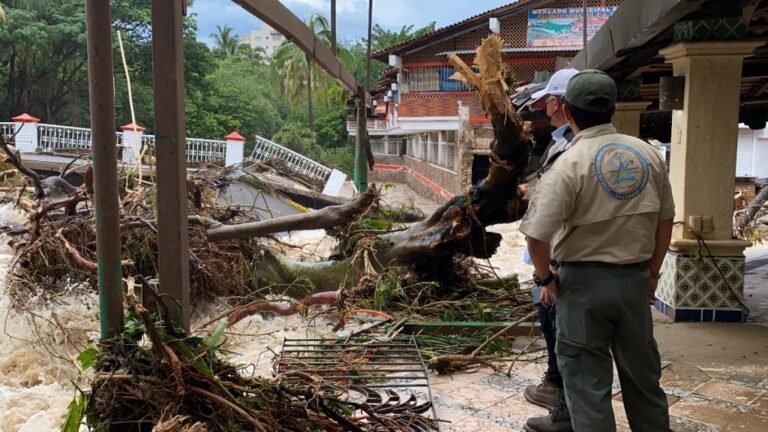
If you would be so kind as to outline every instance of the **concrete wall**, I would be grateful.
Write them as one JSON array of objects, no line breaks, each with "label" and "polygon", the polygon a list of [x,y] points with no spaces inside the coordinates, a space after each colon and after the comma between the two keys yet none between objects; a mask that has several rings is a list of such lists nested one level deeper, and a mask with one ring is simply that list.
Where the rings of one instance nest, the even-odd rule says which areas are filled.
[{"label": "concrete wall", "polygon": [[463,193],[460,176],[456,173],[421,160],[406,156],[376,156],[376,165],[374,170],[369,172],[368,178],[371,183],[381,183],[385,182],[404,183],[421,196],[434,200],[441,203],[447,201],[453,196]]}]

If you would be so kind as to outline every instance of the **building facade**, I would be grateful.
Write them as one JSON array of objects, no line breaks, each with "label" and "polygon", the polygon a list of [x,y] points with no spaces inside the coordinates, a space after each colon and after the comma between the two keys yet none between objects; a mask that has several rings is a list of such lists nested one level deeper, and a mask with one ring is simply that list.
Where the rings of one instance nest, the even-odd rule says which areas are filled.
[{"label": "building facade", "polygon": [[[512,74],[512,80],[520,85],[535,81],[544,81],[555,71],[566,66],[583,46],[583,0],[521,0],[475,16],[373,54],[374,58],[389,64],[391,68],[383,73],[372,93],[374,105],[367,125],[377,163],[369,178],[373,181],[392,181],[406,183],[423,196],[443,201],[462,193],[487,174],[492,133],[490,123],[480,106],[479,93],[450,77],[456,72],[448,60],[449,54],[456,54],[472,67],[476,49],[487,36],[497,32],[504,39],[503,58]],[[620,4],[622,0],[595,0],[588,2],[588,36],[594,34]],[[350,119],[347,130],[355,136],[357,127],[356,121]]]},{"label": "building facade", "polygon": [[263,49],[267,56],[271,58],[274,53],[286,40],[286,38],[276,30],[264,22],[261,29],[249,32],[249,33],[240,37],[240,43],[248,45],[255,49],[259,48]]}]

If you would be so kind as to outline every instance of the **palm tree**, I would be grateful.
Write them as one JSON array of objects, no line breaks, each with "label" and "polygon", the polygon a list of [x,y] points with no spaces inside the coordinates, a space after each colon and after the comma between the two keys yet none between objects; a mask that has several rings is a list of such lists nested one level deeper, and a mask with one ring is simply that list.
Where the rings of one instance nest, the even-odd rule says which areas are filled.
[{"label": "palm tree", "polygon": [[257,66],[265,63],[266,57],[266,52],[263,47],[258,47],[254,48],[247,44],[240,44],[237,48],[236,52],[236,56],[241,59],[246,60]]},{"label": "palm tree", "polygon": [[210,35],[214,40],[216,47],[214,50],[221,58],[227,58],[233,56],[236,52],[240,44],[239,39],[236,34],[233,34],[233,28],[226,25],[222,26],[216,25],[217,33]]},{"label": "palm tree", "polygon": [[[278,48],[272,59],[271,66],[271,76],[273,80],[281,89],[287,97],[289,104],[295,106],[301,101],[302,95],[306,92],[308,105],[308,121],[310,129],[314,129],[314,121],[313,104],[315,91],[319,95],[321,103],[328,106],[328,89],[331,81],[327,74],[320,68],[296,45],[292,42],[287,42]],[[331,43],[331,31],[327,18],[314,13],[307,21],[307,25],[317,37],[320,42],[330,47]],[[339,56],[344,55],[343,50],[339,49]]]},{"label": "palm tree", "polygon": [[414,30],[415,26],[413,25],[404,25],[397,31],[388,30],[382,27],[378,24],[375,24],[372,29],[372,37],[371,35],[373,49],[377,51],[383,49],[390,47],[431,32],[435,30],[436,21],[435,23],[434,21],[426,26]]}]

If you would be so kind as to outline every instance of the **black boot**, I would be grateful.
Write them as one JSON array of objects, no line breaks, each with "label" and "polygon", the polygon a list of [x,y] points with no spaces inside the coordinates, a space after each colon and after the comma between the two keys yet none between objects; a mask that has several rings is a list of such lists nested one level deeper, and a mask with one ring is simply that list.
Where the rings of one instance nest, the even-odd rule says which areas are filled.
[{"label": "black boot", "polygon": [[528,419],[524,427],[525,431],[530,432],[573,432],[570,415],[567,406],[561,405],[551,411],[549,415],[541,417],[535,417]]}]

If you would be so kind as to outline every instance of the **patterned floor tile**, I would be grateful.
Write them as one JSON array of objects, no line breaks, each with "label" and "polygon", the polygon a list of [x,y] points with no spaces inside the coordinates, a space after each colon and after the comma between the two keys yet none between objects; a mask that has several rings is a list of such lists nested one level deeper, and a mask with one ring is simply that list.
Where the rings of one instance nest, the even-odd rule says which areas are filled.
[{"label": "patterned floor tile", "polygon": [[493,422],[475,418],[469,418],[456,424],[441,428],[443,430],[447,432],[517,432],[519,429],[510,428]]},{"label": "patterned floor tile", "polygon": [[763,432],[768,431],[768,417],[748,414],[742,414],[738,416],[729,424],[723,429],[723,432]]},{"label": "patterned floor tile", "polygon": [[732,384],[714,380],[704,384],[695,390],[695,394],[711,398],[746,406],[758,399],[764,392],[762,389],[756,389],[743,385]]},{"label": "patterned floor tile", "polygon": [[494,375],[479,381],[478,384],[490,386],[507,393],[516,394],[521,393],[529,385],[537,384],[539,382],[532,379],[515,376],[508,377],[502,374],[494,374]]},{"label": "patterned floor tile", "polygon": [[677,417],[684,421],[686,420],[705,425],[715,427],[715,430],[725,427],[731,420],[731,416],[737,411],[717,406],[704,402],[693,402],[685,400],[677,403],[670,408],[670,415]]}]

